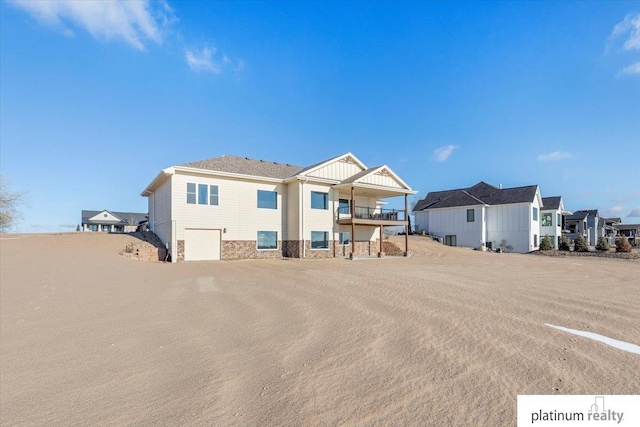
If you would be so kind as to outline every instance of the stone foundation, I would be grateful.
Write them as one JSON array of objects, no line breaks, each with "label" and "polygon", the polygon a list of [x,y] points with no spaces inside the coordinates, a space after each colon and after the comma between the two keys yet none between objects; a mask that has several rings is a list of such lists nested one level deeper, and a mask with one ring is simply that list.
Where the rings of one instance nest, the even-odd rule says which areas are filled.
[{"label": "stone foundation", "polygon": [[257,250],[257,241],[247,241],[233,240],[231,241],[222,241],[221,256],[222,260],[256,259],[277,258],[281,258],[283,255],[283,245],[281,240],[277,242],[278,250]]},{"label": "stone foundation", "polygon": [[288,240],[282,242],[282,253],[283,257],[296,258],[301,258],[302,254],[302,242],[297,240]]}]

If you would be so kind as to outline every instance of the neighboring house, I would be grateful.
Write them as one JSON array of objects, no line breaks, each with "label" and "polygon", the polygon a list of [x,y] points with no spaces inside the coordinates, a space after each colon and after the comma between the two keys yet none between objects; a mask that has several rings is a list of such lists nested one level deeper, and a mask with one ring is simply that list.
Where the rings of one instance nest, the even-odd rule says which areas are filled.
[{"label": "neighboring house", "polygon": [[538,185],[513,188],[500,188],[481,182],[469,188],[431,192],[423,199],[419,201],[413,209],[417,231],[424,231],[431,235],[441,237],[444,243],[451,246],[465,246],[477,248],[501,248],[523,253],[539,248],[540,226],[540,210],[543,205]]},{"label": "neighboring house", "polygon": [[[386,165],[368,168],[350,152],[305,168],[291,165],[234,156],[225,156],[170,167],[162,170],[141,194],[149,199],[149,226],[167,246],[173,262],[179,261],[285,257],[306,258],[347,257],[381,254],[383,226],[407,226],[406,209],[407,195],[416,193]],[[403,195],[405,209],[385,209],[382,199]]]},{"label": "neighboring house", "polygon": [[558,249],[560,239],[562,235],[562,217],[564,210],[564,204],[561,196],[556,196],[552,197],[543,197],[540,218],[540,237],[549,236],[550,238],[554,249]]},{"label": "neighboring house", "polygon": [[616,227],[620,236],[624,235],[628,239],[630,244],[634,246],[640,246],[640,224],[627,224],[617,223]]},{"label": "neighboring house", "polygon": [[605,221],[602,222],[597,210],[579,210],[570,215],[565,216],[565,226],[566,224],[569,239],[574,240],[581,234],[586,240],[588,245],[594,246],[597,245],[598,238],[605,235],[605,230],[606,228]]},{"label": "neighboring house", "polygon": [[132,232],[136,231],[140,225],[144,223],[147,219],[147,213],[117,212],[113,212],[106,210],[98,211],[86,210],[82,210],[81,214],[82,220],[82,231],[87,232],[111,232],[115,233]]}]

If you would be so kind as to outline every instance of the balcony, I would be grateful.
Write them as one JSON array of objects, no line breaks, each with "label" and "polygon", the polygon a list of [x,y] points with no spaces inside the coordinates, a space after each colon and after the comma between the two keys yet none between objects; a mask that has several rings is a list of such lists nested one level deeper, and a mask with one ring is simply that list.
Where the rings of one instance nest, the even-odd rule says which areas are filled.
[{"label": "balcony", "polygon": [[342,225],[350,225],[350,224],[379,226],[379,225],[392,226],[405,225],[407,220],[405,210],[385,209],[377,207],[370,207],[354,206],[354,216],[351,215],[349,206],[341,206],[336,213],[337,222]]}]

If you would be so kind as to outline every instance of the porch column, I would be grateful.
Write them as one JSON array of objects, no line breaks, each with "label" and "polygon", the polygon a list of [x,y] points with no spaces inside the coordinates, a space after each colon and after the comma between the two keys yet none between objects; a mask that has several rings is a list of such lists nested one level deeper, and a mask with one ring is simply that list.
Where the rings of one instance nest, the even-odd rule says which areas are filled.
[{"label": "porch column", "polygon": [[408,221],[409,217],[408,206],[408,194],[405,194],[405,246],[405,250],[404,255],[406,258],[409,254],[408,247],[408,240],[409,230]]},{"label": "porch column", "polygon": [[378,257],[380,257],[380,258],[384,256],[383,247],[383,230],[384,226],[382,225],[380,225],[380,235],[379,252]]},{"label": "porch column", "polygon": [[355,189],[352,185],[351,190],[351,204],[350,208],[351,214],[351,253],[350,258],[352,259],[354,258],[355,250],[355,222],[354,224],[355,216]]}]

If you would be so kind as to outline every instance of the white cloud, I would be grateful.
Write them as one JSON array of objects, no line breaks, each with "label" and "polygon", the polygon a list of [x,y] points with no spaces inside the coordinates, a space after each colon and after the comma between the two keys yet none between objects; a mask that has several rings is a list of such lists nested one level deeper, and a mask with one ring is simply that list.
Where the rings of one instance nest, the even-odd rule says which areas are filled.
[{"label": "white cloud", "polygon": [[[190,68],[195,71],[206,71],[218,74],[222,72],[222,64],[215,62],[213,56],[217,52],[216,48],[210,48],[205,46],[203,49],[198,52],[197,50],[185,49],[185,58]],[[226,57],[224,57],[222,61],[224,63]]]},{"label": "white cloud", "polygon": [[[609,38],[609,46],[622,38],[624,39],[622,46],[622,50],[632,51],[636,51],[640,50],[640,13],[632,13],[634,14],[629,14],[619,23],[615,26],[612,33]],[[625,67],[617,75],[636,75],[640,74],[640,62],[635,63]]]},{"label": "white cloud", "polygon": [[640,62],[636,62],[636,63],[630,65],[622,69],[619,74],[623,75],[626,74],[640,74]]},{"label": "white cloud", "polygon": [[628,216],[629,217],[639,217],[640,219],[640,207],[638,207],[633,209],[632,209]]},{"label": "white cloud", "polygon": [[51,0],[9,0],[12,4],[24,10],[42,24],[58,28],[67,36],[73,36],[73,31],[70,27],[78,27],[87,31],[95,38],[107,40],[120,39],[139,50],[144,50],[146,42],[162,43],[164,28],[176,19],[173,12],[165,1],[155,2],[148,0],[133,1],[121,0],[103,1]]},{"label": "white cloud", "polygon": [[438,162],[443,162],[447,160],[452,154],[453,152],[457,147],[453,145],[445,145],[447,146],[440,147],[434,150],[432,156],[433,160],[437,161]]},{"label": "white cloud", "polygon": [[542,154],[537,157],[538,162],[539,161],[557,161],[565,159],[568,159],[573,157],[570,153],[562,151],[556,151],[548,154]]},{"label": "white cloud", "polygon": [[633,13],[626,16],[624,20],[619,23],[615,26],[609,40],[614,40],[628,34],[628,38],[623,42],[623,50],[640,50],[640,13]]}]

